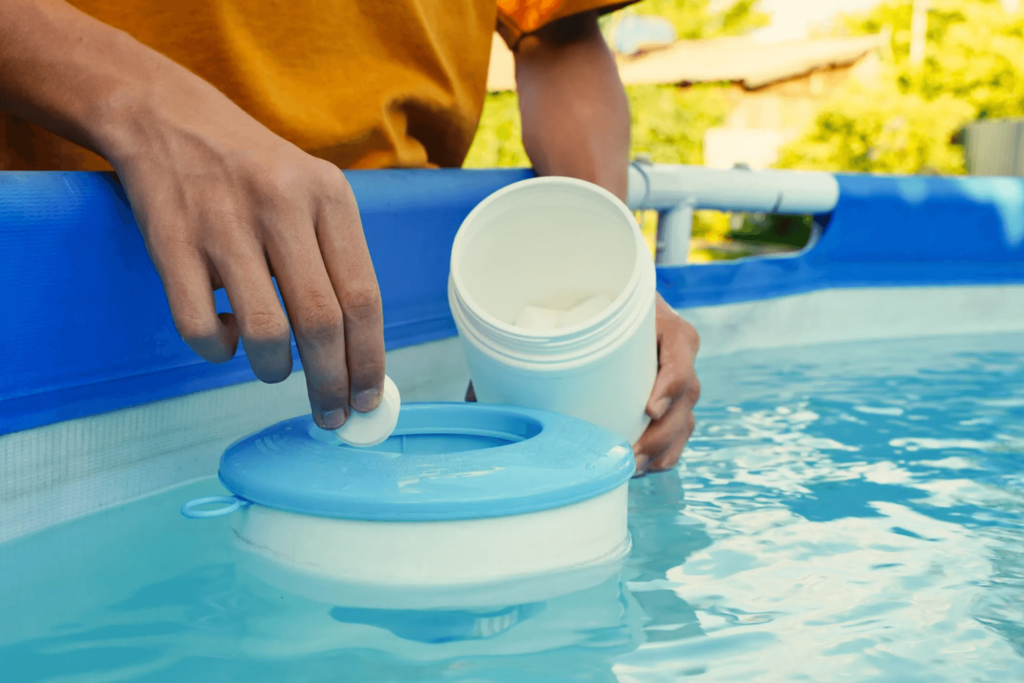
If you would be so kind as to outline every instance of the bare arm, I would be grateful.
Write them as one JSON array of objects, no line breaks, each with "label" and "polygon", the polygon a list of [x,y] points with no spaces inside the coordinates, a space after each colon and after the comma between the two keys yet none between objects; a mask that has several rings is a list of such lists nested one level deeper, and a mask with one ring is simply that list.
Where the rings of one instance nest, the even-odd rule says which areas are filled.
[{"label": "bare arm", "polygon": [[[626,201],[630,128],[630,117],[627,98],[612,54],[599,31],[596,12],[567,18],[522,39],[515,49],[516,71],[525,149],[539,174],[575,177],[601,186]],[[693,408],[701,392],[693,366],[699,343],[696,331],[657,296],[656,319],[660,369],[646,410],[653,422],[634,446],[638,473],[674,467],[694,427]]]},{"label": "bare arm", "polygon": [[224,109],[232,106],[217,90],[181,67],[123,33],[84,14],[60,0],[5,0],[0,8],[0,106],[112,160],[131,154],[136,127],[154,118],[172,116],[185,102]]},{"label": "bare arm", "polygon": [[539,174],[568,176],[594,182],[625,201],[630,135],[630,117],[628,104],[614,58],[599,31],[596,13],[588,13],[557,22],[535,34],[524,36],[515,49],[517,83],[522,121],[524,147]]},{"label": "bare arm", "polygon": [[[376,407],[383,384],[384,354],[380,297],[352,192],[340,171],[273,134],[208,83],[124,33],[95,20],[59,0],[1,0],[0,5],[0,106],[104,156],[118,173],[165,288],[175,323],[184,340],[203,358],[218,363],[233,357],[240,336],[255,375],[266,382],[282,381],[291,371],[289,324],[272,285],[271,269],[277,277],[303,362],[314,417],[321,426],[338,427],[348,416],[351,404],[363,411]],[[213,288],[225,287],[235,314],[216,315]]]}]

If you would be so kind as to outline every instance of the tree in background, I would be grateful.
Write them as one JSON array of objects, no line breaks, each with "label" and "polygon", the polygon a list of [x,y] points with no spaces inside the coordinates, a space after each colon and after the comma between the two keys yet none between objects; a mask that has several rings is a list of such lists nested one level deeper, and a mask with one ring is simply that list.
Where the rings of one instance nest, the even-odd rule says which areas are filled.
[{"label": "tree in background", "polygon": [[861,83],[852,79],[820,112],[811,131],[782,151],[779,167],[893,173],[964,173],[963,149],[951,142],[956,131],[972,119],[1024,115],[1024,14],[1007,12],[998,0],[931,0],[924,60],[917,65],[910,60],[912,1],[887,1],[866,14],[843,17],[836,32],[850,34],[891,34],[891,46],[883,75],[876,83]]},{"label": "tree in background", "polygon": [[964,172],[963,149],[951,142],[956,130],[974,117],[974,109],[967,103],[947,93],[930,100],[915,92],[903,92],[889,82],[874,86],[852,83],[820,110],[810,131],[781,151],[777,167],[842,171],[911,174],[922,173],[960,174]]},{"label": "tree in background", "polygon": [[876,34],[890,29],[892,58],[897,86],[903,94],[918,93],[928,102],[949,95],[970,104],[978,117],[1020,116],[1024,111],[1024,13],[1007,12],[1000,0],[931,0],[928,16],[927,46],[923,65],[913,65],[909,59],[912,2],[887,2],[866,15],[845,17],[843,27],[849,34]]}]

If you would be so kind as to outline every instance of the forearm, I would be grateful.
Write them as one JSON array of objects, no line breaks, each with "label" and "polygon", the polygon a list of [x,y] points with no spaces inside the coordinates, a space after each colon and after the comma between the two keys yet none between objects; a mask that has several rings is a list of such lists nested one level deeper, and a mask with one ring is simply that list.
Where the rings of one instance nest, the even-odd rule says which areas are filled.
[{"label": "forearm", "polygon": [[595,13],[567,19],[536,34],[524,37],[516,49],[516,71],[525,149],[539,174],[575,177],[598,184],[622,199],[626,199],[630,127],[628,103],[614,58],[600,33]]},{"label": "forearm", "polygon": [[142,139],[151,138],[160,120],[172,117],[177,110],[201,108],[207,116],[236,108],[210,84],[121,31],[99,22],[60,0],[3,0],[0,4],[0,106],[114,161],[117,157],[138,153]]},{"label": "forearm", "polygon": [[[232,358],[240,338],[255,376],[266,382],[282,381],[292,369],[291,327],[302,362],[314,420],[324,429],[339,429],[353,410],[366,412],[378,406],[384,383],[385,353],[379,291],[352,190],[337,166],[311,156],[267,129],[207,82],[125,34],[92,19],[58,0],[0,0],[0,106],[46,127],[106,157],[116,169],[165,290],[174,322],[184,341],[211,363]],[[218,313],[213,288],[224,287],[233,312]]]}]

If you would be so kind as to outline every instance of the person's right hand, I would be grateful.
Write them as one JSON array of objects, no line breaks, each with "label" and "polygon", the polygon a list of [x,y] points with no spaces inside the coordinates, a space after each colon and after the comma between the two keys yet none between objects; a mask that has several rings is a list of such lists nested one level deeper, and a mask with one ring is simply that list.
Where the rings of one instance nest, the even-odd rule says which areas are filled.
[{"label": "person's right hand", "polygon": [[[207,98],[204,110],[182,111],[170,101],[110,159],[123,183],[151,257],[163,281],[177,331],[197,354],[213,363],[232,359],[240,337],[255,376],[265,382],[279,382],[289,376],[292,365],[289,324],[294,331],[316,424],[326,429],[338,428],[348,419],[350,407],[363,413],[375,409],[381,399],[385,370],[381,299],[354,196],[342,172],[334,165],[311,156],[266,129],[225,99]],[[216,314],[213,290],[224,287],[234,313]],[[270,275],[275,275],[288,313],[282,310]]]},{"label": "person's right hand", "polygon": [[[116,170],[127,193],[150,254],[164,284],[173,318],[181,336],[202,358],[223,363],[234,355],[240,336],[255,376],[266,382],[282,381],[291,371],[289,319],[303,364],[314,420],[323,428],[338,428],[352,409],[367,412],[378,405],[383,388],[385,364],[381,299],[353,194],[339,169],[300,150],[258,122],[208,82],[122,32],[84,14],[61,0],[3,0],[0,4],[0,64],[17,65],[0,69],[0,107],[104,156]],[[212,291],[224,286],[234,313],[217,316]],[[282,310],[270,275],[275,275],[289,316]]]}]

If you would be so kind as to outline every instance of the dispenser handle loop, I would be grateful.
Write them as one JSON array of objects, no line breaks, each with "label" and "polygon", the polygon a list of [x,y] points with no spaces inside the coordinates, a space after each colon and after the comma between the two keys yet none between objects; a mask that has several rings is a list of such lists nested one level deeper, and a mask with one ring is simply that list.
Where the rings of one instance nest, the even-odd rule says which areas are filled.
[{"label": "dispenser handle loop", "polygon": [[[183,504],[180,510],[183,516],[190,519],[202,519],[218,517],[228,515],[251,504],[250,501],[232,495],[230,496],[213,496],[197,498]],[[203,510],[199,508],[220,503],[221,507]]]}]

